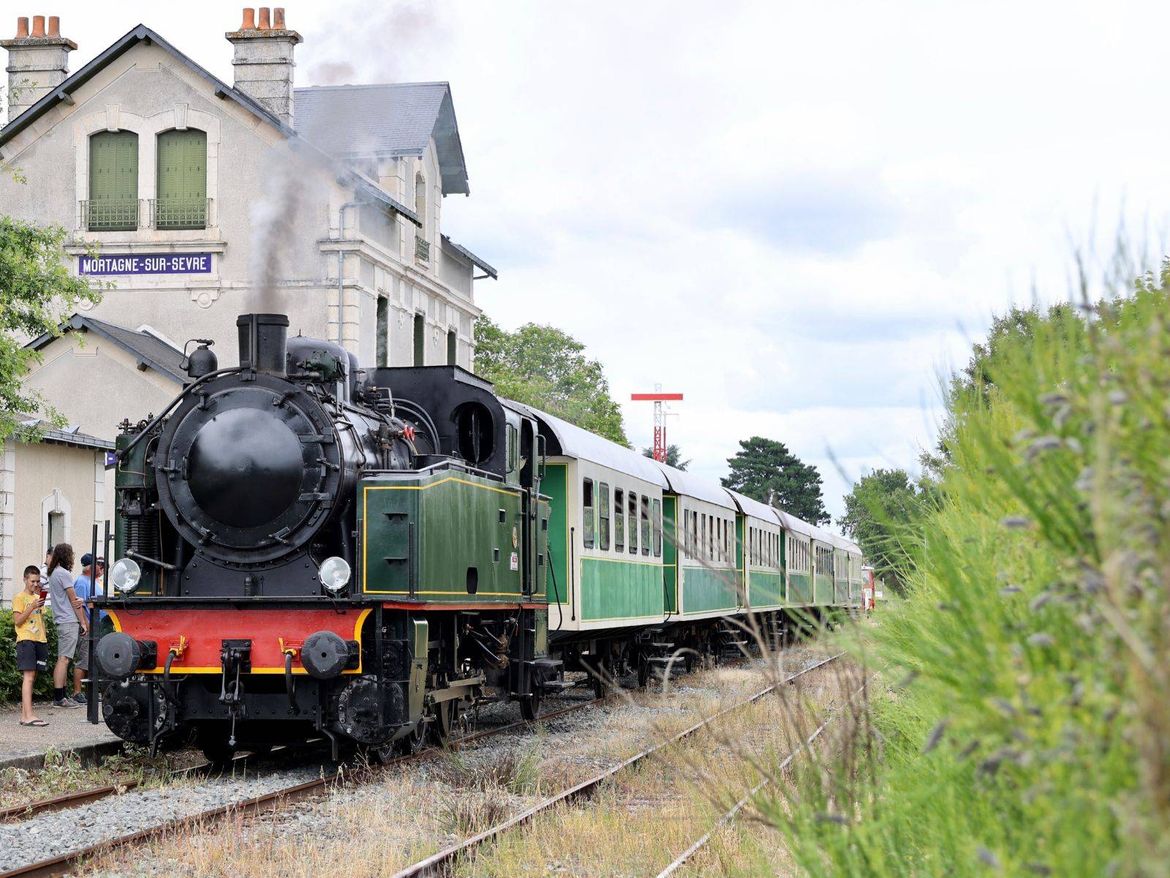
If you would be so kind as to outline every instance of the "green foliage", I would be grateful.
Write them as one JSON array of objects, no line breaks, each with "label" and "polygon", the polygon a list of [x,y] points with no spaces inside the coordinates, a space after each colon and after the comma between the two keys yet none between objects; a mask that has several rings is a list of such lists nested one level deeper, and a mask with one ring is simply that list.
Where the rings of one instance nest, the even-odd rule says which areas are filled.
[{"label": "green foliage", "polygon": [[97,303],[101,293],[70,272],[62,260],[65,230],[59,227],[40,227],[0,215],[0,439],[16,434],[25,439],[36,439],[36,430],[20,429],[20,420],[35,416],[59,427],[64,419],[38,394],[24,387],[21,381],[38,355],[23,346],[19,336],[36,337],[44,333],[59,333],[62,320],[81,302]]},{"label": "green foliage", "polygon": [[730,471],[728,478],[722,479],[722,485],[764,503],[770,503],[812,524],[830,523],[830,518],[823,505],[822,478],[814,466],[803,463],[780,442],[756,436],[740,442],[741,450],[728,460]]},{"label": "green foliage", "polygon": [[1170,650],[1170,406],[1170,264],[1159,279],[1145,278],[1132,297],[1089,308],[1085,317],[1068,307],[1026,317],[1028,332],[1009,332],[987,353],[983,386],[957,382],[948,401],[953,425],[937,506],[924,520],[907,600],[879,615],[872,646],[887,681],[902,681],[875,697],[859,721],[840,719],[848,733],[831,758],[810,764],[800,782],[758,804],[783,832],[800,867],[809,874],[890,876],[1165,875],[1170,856]]},{"label": "green foliage", "polygon": [[501,396],[535,407],[620,444],[628,446],[619,405],[610,395],[609,386],[600,363],[585,356],[583,344],[557,328],[529,323],[512,332],[499,328],[485,314],[477,320],[475,367],[477,374],[493,383]]},{"label": "green foliage", "polygon": [[[17,669],[15,650],[15,628],[11,609],[0,608],[0,702],[10,701],[19,702],[21,695],[22,673]],[[37,675],[34,696],[49,696],[52,692],[52,668],[55,661],[57,644],[57,633],[51,610],[46,607],[44,614],[49,654],[49,670]]]},{"label": "green foliage", "polygon": [[906,471],[899,469],[889,470],[879,469],[862,477],[844,498],[845,514],[837,522],[859,545],[867,561],[874,567],[875,575],[888,583],[897,591],[905,592],[904,582],[911,566],[911,550],[920,526],[921,519],[926,512],[926,495],[910,479]]},{"label": "green foliage", "polygon": [[[682,471],[686,471],[691,460],[681,460],[681,451],[678,445],[674,444],[668,444],[665,463],[669,466],[673,467]],[[648,458],[653,458],[653,448],[642,448],[642,455]]]}]

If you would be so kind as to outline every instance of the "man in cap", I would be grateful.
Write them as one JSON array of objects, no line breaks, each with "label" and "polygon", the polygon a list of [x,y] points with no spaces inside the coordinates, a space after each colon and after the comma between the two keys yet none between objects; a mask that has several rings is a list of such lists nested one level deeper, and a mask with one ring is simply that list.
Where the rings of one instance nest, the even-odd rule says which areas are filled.
[{"label": "man in cap", "polygon": [[[82,571],[74,583],[74,589],[77,596],[86,605],[96,593],[105,568],[105,559],[100,557],[95,561],[91,553],[86,553],[81,557]],[[73,700],[79,704],[86,704],[87,700],[82,688],[83,675],[89,668],[89,659],[88,638],[81,645],[73,673]],[[90,611],[87,606],[85,610],[87,618],[92,625],[94,620],[89,619]]]}]

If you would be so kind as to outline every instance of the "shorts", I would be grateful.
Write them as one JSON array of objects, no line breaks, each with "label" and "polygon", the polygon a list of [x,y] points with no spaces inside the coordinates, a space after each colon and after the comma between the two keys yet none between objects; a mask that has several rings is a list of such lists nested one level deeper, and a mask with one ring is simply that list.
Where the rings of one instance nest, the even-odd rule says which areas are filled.
[{"label": "shorts", "polygon": [[80,625],[58,625],[57,632],[58,637],[57,652],[58,657],[66,657],[72,660],[77,657],[80,635]]},{"label": "shorts", "polygon": [[17,668],[21,671],[46,671],[48,659],[48,646],[45,642],[30,640],[22,640],[16,642],[16,650]]}]

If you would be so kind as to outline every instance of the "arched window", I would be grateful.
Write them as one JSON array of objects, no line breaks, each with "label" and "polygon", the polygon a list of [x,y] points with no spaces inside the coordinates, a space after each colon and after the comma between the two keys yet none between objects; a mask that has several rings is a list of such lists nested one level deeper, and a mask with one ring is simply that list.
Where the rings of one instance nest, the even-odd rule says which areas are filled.
[{"label": "arched window", "polygon": [[85,204],[85,227],[91,231],[134,230],[138,228],[138,135],[129,131],[102,131],[91,136],[89,144],[89,199]]},{"label": "arched window", "polygon": [[157,141],[157,196],[155,208],[155,228],[162,230],[203,229],[207,226],[208,203],[207,196],[207,134],[199,129],[176,130],[159,133]]}]

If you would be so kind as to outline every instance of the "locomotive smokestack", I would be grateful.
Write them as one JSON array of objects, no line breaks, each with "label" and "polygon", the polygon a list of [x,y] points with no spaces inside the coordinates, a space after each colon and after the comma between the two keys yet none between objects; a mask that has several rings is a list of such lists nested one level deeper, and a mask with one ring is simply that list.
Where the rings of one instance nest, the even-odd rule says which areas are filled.
[{"label": "locomotive smokestack", "polygon": [[259,313],[240,315],[237,320],[239,338],[240,366],[260,372],[284,376],[286,372],[286,349],[289,318],[282,314]]}]

